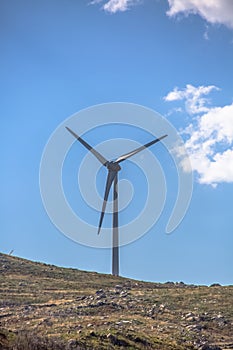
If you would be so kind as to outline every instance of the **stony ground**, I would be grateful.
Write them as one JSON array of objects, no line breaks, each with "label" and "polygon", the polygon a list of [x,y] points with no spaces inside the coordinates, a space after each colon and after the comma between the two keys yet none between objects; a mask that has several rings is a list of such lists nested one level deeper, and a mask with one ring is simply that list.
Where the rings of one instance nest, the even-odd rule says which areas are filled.
[{"label": "stony ground", "polygon": [[196,286],[170,282],[163,284],[141,282],[113,276],[62,268],[33,262],[11,256],[0,254],[0,349],[29,350],[43,350],[122,349],[195,350],[193,349],[212,350],[220,350],[233,349],[233,286]]}]

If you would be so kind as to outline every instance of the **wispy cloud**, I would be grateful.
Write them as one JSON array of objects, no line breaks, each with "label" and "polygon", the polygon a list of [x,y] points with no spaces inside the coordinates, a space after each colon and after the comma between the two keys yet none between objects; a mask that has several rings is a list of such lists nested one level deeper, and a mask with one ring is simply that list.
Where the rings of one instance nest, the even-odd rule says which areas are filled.
[{"label": "wispy cloud", "polygon": [[92,3],[90,4],[99,4],[104,2],[104,4],[102,6],[103,9],[107,12],[111,13],[122,12],[126,11],[139,2],[139,0],[110,0],[106,2],[105,0],[105,2],[102,0],[94,0],[90,2]]},{"label": "wispy cloud", "polygon": [[[233,104],[220,107],[212,107],[206,104],[206,98],[203,98],[203,94],[206,95],[218,87],[212,86],[202,86],[194,88],[192,85],[187,85],[185,89],[181,90],[175,89],[165,97],[166,101],[184,100],[186,111],[191,115],[195,115],[192,119],[191,123],[181,132],[186,139],[185,145],[191,161],[193,170],[198,174],[198,181],[202,184],[209,184],[215,187],[218,183],[227,182],[233,182]],[[185,164],[181,164],[185,172]],[[190,94],[190,90],[195,92]]]},{"label": "wispy cloud", "polygon": [[185,15],[194,14],[198,14],[208,22],[214,24],[222,24],[232,29],[233,29],[233,0],[208,0],[210,1],[204,0],[168,0],[169,5],[170,7],[166,14],[169,16],[175,16],[182,13]]},{"label": "wispy cloud", "polygon": [[190,114],[197,114],[202,112],[206,112],[210,109],[207,105],[209,101],[205,96],[209,94],[211,91],[215,90],[219,90],[219,88],[213,85],[208,86],[204,86],[194,87],[193,85],[187,84],[185,88],[180,90],[177,87],[172,90],[174,91],[169,92],[164,98],[165,101],[172,101],[183,100],[185,101],[185,105],[186,111]]}]

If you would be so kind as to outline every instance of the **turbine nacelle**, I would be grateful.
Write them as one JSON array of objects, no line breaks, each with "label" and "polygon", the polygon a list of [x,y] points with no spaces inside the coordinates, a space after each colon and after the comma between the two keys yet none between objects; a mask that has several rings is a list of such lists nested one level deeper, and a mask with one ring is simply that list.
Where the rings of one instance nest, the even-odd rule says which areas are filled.
[{"label": "turbine nacelle", "polygon": [[106,166],[109,171],[112,171],[117,172],[121,170],[121,169],[120,165],[116,162],[112,161],[108,161],[110,162],[107,162]]}]

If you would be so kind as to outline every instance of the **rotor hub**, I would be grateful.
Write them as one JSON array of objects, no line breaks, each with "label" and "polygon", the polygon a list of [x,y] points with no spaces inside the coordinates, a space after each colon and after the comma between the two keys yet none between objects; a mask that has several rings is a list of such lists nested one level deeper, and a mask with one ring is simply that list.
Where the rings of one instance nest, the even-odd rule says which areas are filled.
[{"label": "rotor hub", "polygon": [[110,162],[108,162],[107,166],[108,170],[115,171],[120,171],[121,169],[120,165],[116,162],[112,161]]}]

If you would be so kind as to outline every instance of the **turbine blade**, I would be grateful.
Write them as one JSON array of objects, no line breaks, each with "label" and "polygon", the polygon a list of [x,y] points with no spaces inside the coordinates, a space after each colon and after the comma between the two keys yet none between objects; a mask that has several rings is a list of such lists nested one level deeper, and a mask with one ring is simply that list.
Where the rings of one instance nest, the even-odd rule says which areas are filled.
[{"label": "turbine blade", "polygon": [[169,135],[164,135],[160,137],[134,150],[119,157],[119,158],[114,162],[119,163],[138,153],[146,148],[147,148],[163,139],[164,138],[168,136]]},{"label": "turbine blade", "polygon": [[102,224],[105,212],[107,202],[111,186],[117,174],[117,172],[115,171],[111,171],[111,169],[108,173],[108,177],[107,178],[105,190],[104,199],[102,207],[102,209],[99,224],[98,231],[98,235],[100,232],[100,231]]},{"label": "turbine blade", "polygon": [[65,128],[77,139],[77,140],[93,154],[105,167],[108,162],[108,160],[106,159],[98,152],[86,142],[79,136],[68,127]]}]

